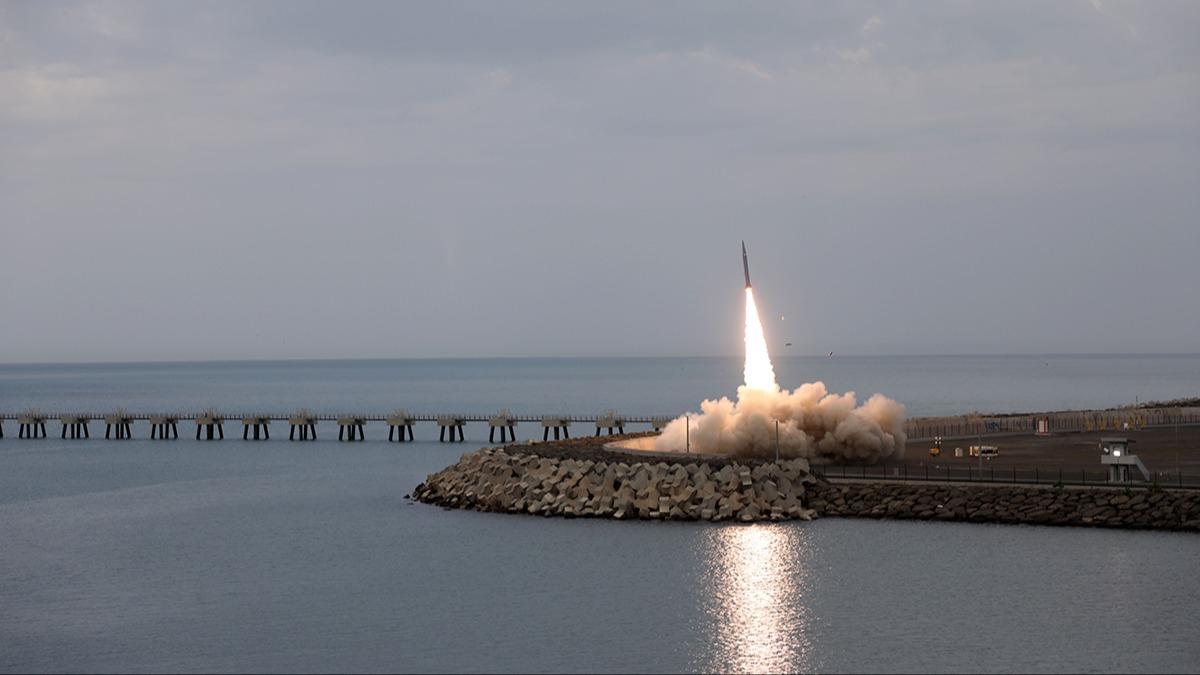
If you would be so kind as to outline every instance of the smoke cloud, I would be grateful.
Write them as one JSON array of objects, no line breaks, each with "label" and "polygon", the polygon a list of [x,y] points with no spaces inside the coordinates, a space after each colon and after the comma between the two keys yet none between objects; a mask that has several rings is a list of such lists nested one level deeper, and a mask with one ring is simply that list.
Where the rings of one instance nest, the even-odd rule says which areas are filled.
[{"label": "smoke cloud", "polygon": [[755,389],[743,385],[738,388],[736,402],[726,398],[702,401],[700,414],[693,413],[673,420],[656,440],[655,449],[659,451],[684,452],[690,441],[691,452],[773,457],[776,445],[776,423],[778,419],[778,445],[780,456],[872,462],[903,454],[906,438],[904,428],[905,406],[877,393],[859,405],[854,392],[829,393],[822,382],[806,383],[793,391]]}]

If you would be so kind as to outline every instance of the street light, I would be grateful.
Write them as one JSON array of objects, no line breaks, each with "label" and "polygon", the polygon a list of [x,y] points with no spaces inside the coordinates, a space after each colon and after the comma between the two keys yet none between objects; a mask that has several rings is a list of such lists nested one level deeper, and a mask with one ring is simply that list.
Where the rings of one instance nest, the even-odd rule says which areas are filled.
[{"label": "street light", "polygon": [[775,462],[778,463],[779,461],[779,421],[777,418],[775,421]]}]

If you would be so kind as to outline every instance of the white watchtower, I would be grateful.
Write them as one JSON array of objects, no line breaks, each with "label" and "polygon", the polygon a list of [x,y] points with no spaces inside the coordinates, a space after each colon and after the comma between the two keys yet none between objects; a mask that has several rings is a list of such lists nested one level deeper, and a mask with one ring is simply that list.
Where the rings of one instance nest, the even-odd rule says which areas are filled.
[{"label": "white watchtower", "polygon": [[1129,447],[1133,441],[1123,437],[1102,437],[1100,441],[1101,457],[1101,463],[1109,468],[1109,483],[1125,483],[1133,481],[1133,471],[1135,467],[1145,481],[1151,481],[1151,476],[1143,463]]}]

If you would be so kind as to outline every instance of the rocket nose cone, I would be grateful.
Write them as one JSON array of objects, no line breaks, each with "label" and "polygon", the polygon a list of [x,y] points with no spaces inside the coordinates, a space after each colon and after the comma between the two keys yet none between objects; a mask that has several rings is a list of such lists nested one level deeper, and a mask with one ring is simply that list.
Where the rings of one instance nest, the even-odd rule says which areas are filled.
[{"label": "rocket nose cone", "polygon": [[743,260],[744,272],[746,288],[749,288],[751,285],[749,272],[748,267],[748,258],[743,240],[742,244]]}]

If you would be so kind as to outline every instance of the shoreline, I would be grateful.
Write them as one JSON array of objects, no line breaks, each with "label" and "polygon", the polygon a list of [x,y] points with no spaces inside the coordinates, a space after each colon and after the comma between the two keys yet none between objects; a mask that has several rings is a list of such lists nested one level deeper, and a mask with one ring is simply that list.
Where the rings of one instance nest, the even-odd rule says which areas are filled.
[{"label": "shoreline", "polygon": [[1189,532],[1200,533],[1200,493],[1151,487],[1087,486],[1008,486],[992,484],[923,484],[888,482],[847,481],[843,482],[819,482],[810,488],[810,506],[824,517],[972,522],[1013,525],[1036,525]]}]

